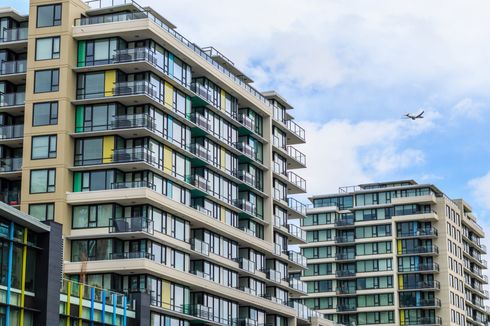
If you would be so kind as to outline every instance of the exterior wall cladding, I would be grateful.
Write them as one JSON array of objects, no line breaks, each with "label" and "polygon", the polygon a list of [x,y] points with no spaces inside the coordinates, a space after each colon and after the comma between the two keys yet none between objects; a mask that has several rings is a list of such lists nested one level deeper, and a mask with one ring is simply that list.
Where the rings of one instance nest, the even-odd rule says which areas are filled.
[{"label": "exterior wall cladding", "polygon": [[[181,325],[198,324],[258,326],[328,325],[333,324],[299,302],[306,293],[305,283],[289,275],[290,271],[300,271],[306,267],[306,258],[288,246],[306,243],[305,234],[294,220],[305,218],[307,207],[288,195],[306,192],[305,180],[291,170],[305,167],[305,155],[293,146],[305,142],[305,131],[293,121],[291,105],[274,91],[260,93],[250,86],[251,81],[215,48],[200,48],[178,33],[170,22],[150,8],[144,8],[132,1],[30,0],[29,15],[22,15],[10,8],[0,8],[0,200],[43,221],[56,224],[62,234],[63,278],[59,303],[49,307],[61,312],[60,323],[84,325],[101,323],[149,325]],[[15,322],[10,319],[8,325],[29,325],[26,320]],[[34,325],[41,325],[41,317],[37,316]]]},{"label": "exterior wall cladding", "polygon": [[[470,206],[463,200],[451,200],[434,185],[418,184],[413,180],[384,183],[377,183],[341,188],[338,194],[311,197],[313,206],[301,224],[307,235],[307,244],[300,245],[302,253],[308,260],[308,268],[302,272],[300,279],[306,284],[308,295],[303,297],[303,303],[309,308],[318,310],[327,318],[335,322],[347,325],[488,325],[490,308],[485,305],[489,293],[485,289],[488,279],[484,272],[488,264],[483,258],[486,248],[482,241],[485,232],[477,223]],[[299,278],[300,273],[293,276]]]}]

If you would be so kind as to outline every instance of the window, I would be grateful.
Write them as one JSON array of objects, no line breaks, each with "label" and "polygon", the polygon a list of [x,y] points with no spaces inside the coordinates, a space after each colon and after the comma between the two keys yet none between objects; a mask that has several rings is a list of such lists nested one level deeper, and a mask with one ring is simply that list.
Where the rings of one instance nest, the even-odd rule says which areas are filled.
[{"label": "window", "polygon": [[41,204],[30,204],[29,207],[29,215],[30,215],[37,218],[41,221],[52,220],[54,219],[54,203],[45,203]]},{"label": "window", "polygon": [[62,4],[55,4],[53,5],[45,5],[37,7],[37,28],[44,27],[57,26],[61,25],[61,14]]},{"label": "window", "polygon": [[38,136],[32,137],[31,160],[41,159],[56,158],[57,152],[57,135],[51,135],[49,136]]},{"label": "window", "polygon": [[58,102],[46,102],[44,103],[35,103],[33,107],[33,126],[56,125],[58,121]]},{"label": "window", "polygon": [[54,92],[59,90],[59,69],[54,69],[52,70],[46,70],[36,71],[35,74],[34,93]]},{"label": "window", "polygon": [[42,38],[36,39],[36,60],[41,60],[58,59],[60,56],[60,37],[50,37],[46,38]]},{"label": "window", "polygon": [[55,188],[56,170],[54,169],[44,169],[42,170],[31,170],[30,181],[30,193],[34,194],[37,193],[44,193],[55,192]]}]

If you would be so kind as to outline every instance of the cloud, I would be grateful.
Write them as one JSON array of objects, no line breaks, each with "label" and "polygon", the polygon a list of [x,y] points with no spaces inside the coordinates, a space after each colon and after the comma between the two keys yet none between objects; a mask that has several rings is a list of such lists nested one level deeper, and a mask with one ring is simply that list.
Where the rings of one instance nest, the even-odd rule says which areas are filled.
[{"label": "cloud", "polygon": [[421,165],[425,162],[425,155],[423,151],[417,148],[407,147],[406,142],[411,138],[422,134],[434,128],[433,117],[421,123],[412,123],[405,120],[375,120],[356,123],[348,120],[335,120],[322,124],[310,122],[301,122],[307,132],[307,143],[297,147],[306,154],[308,168],[303,171],[299,170],[298,173],[306,177],[309,194],[317,194],[335,192],[339,186],[353,185],[373,181],[377,181],[394,176],[406,168]]},{"label": "cloud", "polygon": [[481,206],[484,210],[490,211],[490,170],[488,173],[480,177],[474,178],[467,183],[471,190],[473,196],[477,202],[477,204]]},{"label": "cloud", "polygon": [[451,109],[451,118],[455,120],[458,119],[463,119],[465,118],[473,120],[477,120],[481,118],[484,110],[489,108],[478,102],[470,98],[466,97],[456,103]]}]

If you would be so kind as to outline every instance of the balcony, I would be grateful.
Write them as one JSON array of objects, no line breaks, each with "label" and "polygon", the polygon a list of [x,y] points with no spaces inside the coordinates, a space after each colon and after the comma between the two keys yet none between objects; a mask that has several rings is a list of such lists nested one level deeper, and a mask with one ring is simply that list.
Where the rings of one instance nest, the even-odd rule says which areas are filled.
[{"label": "balcony", "polygon": [[426,246],[420,246],[412,248],[403,248],[400,250],[398,250],[398,255],[416,255],[420,254],[425,255],[437,255],[439,254],[439,250],[437,246],[435,245],[428,245]]},{"label": "balcony", "polygon": [[339,295],[355,295],[357,291],[355,286],[343,286],[342,287],[338,287],[336,290],[336,294]]},{"label": "balcony", "polygon": [[348,278],[355,277],[356,275],[356,271],[352,269],[347,269],[349,270],[337,270],[336,272],[336,276],[339,278]]},{"label": "balcony", "polygon": [[431,298],[427,299],[421,299],[417,301],[413,301],[405,302],[401,301],[400,303],[400,307],[403,308],[439,308],[441,307],[441,303],[440,299],[436,298]]},{"label": "balcony", "polygon": [[192,143],[190,147],[190,152],[196,156],[203,161],[207,163],[209,163],[211,159],[210,155],[209,150],[202,145],[197,143]]},{"label": "balcony", "polygon": [[[245,114],[244,113],[240,113],[239,115],[238,113],[238,121],[241,123],[243,127],[250,132],[255,132],[255,124],[254,120],[253,120]],[[246,130],[241,130],[242,132]]]},{"label": "balcony", "polygon": [[291,146],[287,146],[288,158],[288,167],[291,168],[302,168],[306,167],[306,158],[305,154],[304,154],[295,148]]},{"label": "balcony", "polygon": [[111,184],[111,188],[114,189],[122,189],[141,188],[148,188],[153,190],[157,189],[155,185],[149,181],[130,181],[126,182],[116,182]]},{"label": "balcony", "polygon": [[403,285],[399,284],[399,290],[438,290],[440,289],[440,285],[439,281],[433,280],[429,281],[422,281],[411,283],[404,283]]},{"label": "balcony", "polygon": [[0,159],[0,174],[8,173],[19,172],[22,170],[22,157],[18,157],[20,158],[6,158]]},{"label": "balcony", "polygon": [[338,305],[336,309],[337,312],[352,312],[357,310],[357,306],[354,304],[346,304],[348,305],[340,304],[342,305]]},{"label": "balcony", "polygon": [[286,253],[288,253],[288,260],[296,265],[298,265],[304,268],[307,268],[307,258],[300,254],[300,253],[290,250]]},{"label": "balcony", "polygon": [[348,252],[346,253],[337,253],[335,257],[336,260],[339,261],[355,260],[356,259],[356,255],[355,252]]},{"label": "balcony", "polygon": [[243,170],[239,170],[237,174],[238,179],[239,179],[249,186],[253,188],[256,188],[257,186],[256,179],[254,175],[247,171]]},{"label": "balcony", "polygon": [[26,60],[17,60],[15,61],[0,61],[0,76],[11,76],[11,79],[15,77],[11,75],[23,75],[16,78],[15,79],[15,82],[20,82],[26,79],[25,78],[24,74],[26,73],[27,64]]},{"label": "balcony", "polygon": [[354,226],[355,222],[355,220],[353,216],[349,216],[351,217],[347,217],[335,219],[335,227],[339,228],[344,227],[349,227]]},{"label": "balcony", "polygon": [[352,235],[336,236],[335,239],[335,243],[338,244],[348,244],[353,243],[355,242],[355,238],[354,234],[350,234]]},{"label": "balcony", "polygon": [[278,283],[279,283],[282,281],[282,277],[280,272],[272,269],[268,269],[267,271],[266,269],[266,277],[273,282]]},{"label": "balcony", "polygon": [[195,187],[197,188],[204,193],[207,193],[210,187],[209,185],[209,181],[204,177],[200,175],[194,174],[191,179],[191,184]]},{"label": "balcony", "polygon": [[0,93],[0,108],[13,107],[20,106],[24,106],[25,100],[25,93],[23,92],[18,92],[16,93]]},{"label": "balcony", "polygon": [[236,149],[241,152],[244,156],[254,161],[256,160],[256,150],[250,145],[244,142],[239,142],[235,144]]},{"label": "balcony", "polygon": [[96,158],[86,158],[83,154],[79,155],[80,154],[75,155],[74,162],[75,166],[86,166],[102,164],[128,163],[141,162],[145,162],[152,165],[153,159],[152,153],[149,149],[142,147],[134,147],[130,148],[117,149],[113,150],[111,157],[103,158],[104,157]]},{"label": "balcony", "polygon": [[[302,217],[306,216],[307,210],[307,209],[306,205],[300,202],[295,199],[290,197],[289,199],[288,197],[288,207],[295,213],[297,213],[293,216]],[[289,214],[292,215],[294,214]]]},{"label": "balcony", "polygon": [[289,234],[297,239],[301,240],[302,242],[306,242],[306,231],[303,230],[303,229],[296,225],[292,224],[288,224],[287,226],[288,228],[288,232]]},{"label": "balcony", "polygon": [[154,255],[150,253],[143,251],[138,251],[134,252],[125,252],[113,253],[109,253],[108,258],[109,260],[130,259],[147,259],[154,260]]},{"label": "balcony", "polygon": [[14,139],[23,138],[24,134],[24,127],[23,123],[18,125],[10,125],[0,126],[0,141]]},{"label": "balcony", "polygon": [[[147,96],[154,100],[160,104],[163,103],[163,99],[160,96],[155,86],[154,86],[147,81],[132,81],[130,82],[117,82],[111,90],[97,91],[89,93],[84,89],[77,90],[77,100],[88,100],[95,99],[99,100],[102,98],[107,98],[125,96],[131,96],[140,95]],[[123,104],[134,105],[133,99],[127,100],[126,103],[123,103],[123,99],[118,100]]]},{"label": "balcony", "polygon": [[431,326],[442,325],[442,319],[439,317],[420,317],[422,318],[414,319],[406,319],[399,325],[403,326],[422,325],[427,326]]},{"label": "balcony", "polygon": [[288,188],[290,194],[306,193],[306,180],[301,177],[295,173],[291,171],[288,171],[287,174],[288,180],[290,184]]},{"label": "balcony", "polygon": [[18,207],[20,205],[21,201],[20,191],[7,191],[3,192],[0,192],[0,201],[5,203],[9,205],[14,207]]},{"label": "balcony", "polygon": [[289,287],[295,290],[306,294],[307,292],[307,284],[304,282],[300,280],[292,278],[290,278],[289,281]]},{"label": "balcony", "polygon": [[255,262],[252,261],[246,258],[241,257],[237,259],[239,266],[239,268],[250,273],[255,273],[256,267]]},{"label": "balcony", "polygon": [[207,132],[208,131],[211,129],[211,125],[209,119],[204,116],[204,115],[194,112],[195,113],[191,113],[191,121],[199,127]]},{"label": "balcony", "polygon": [[419,238],[426,237],[437,237],[438,235],[438,230],[435,228],[430,228],[416,229],[416,230],[404,232],[398,232],[397,235],[398,238],[406,238],[421,237]]},{"label": "balcony", "polygon": [[237,199],[235,202],[235,206],[239,208],[246,213],[253,216],[254,217],[256,217],[256,205],[251,202],[244,199]]},{"label": "balcony", "polygon": [[25,41],[27,40],[28,33],[28,29],[27,27],[23,27],[21,28],[17,28],[3,29],[2,37],[0,39],[0,43],[16,42]]},{"label": "balcony", "polygon": [[428,264],[420,264],[417,266],[399,266],[398,272],[402,273],[413,272],[439,272],[439,265],[436,263],[430,263]]},{"label": "balcony", "polygon": [[202,255],[209,256],[209,244],[199,239],[195,238],[191,240],[191,249],[196,252]]},{"label": "balcony", "polygon": [[110,219],[109,233],[119,233],[138,232],[142,232],[150,234],[153,234],[154,230],[153,229],[153,221],[146,217],[122,217],[120,218],[116,218]]},{"label": "balcony", "polygon": [[301,141],[297,142],[299,141],[294,142],[290,141],[288,142],[292,144],[300,143],[304,143],[306,140],[305,136],[305,132],[304,128],[303,128],[297,124],[291,119],[290,119],[286,121],[286,123],[287,129],[293,134]]}]

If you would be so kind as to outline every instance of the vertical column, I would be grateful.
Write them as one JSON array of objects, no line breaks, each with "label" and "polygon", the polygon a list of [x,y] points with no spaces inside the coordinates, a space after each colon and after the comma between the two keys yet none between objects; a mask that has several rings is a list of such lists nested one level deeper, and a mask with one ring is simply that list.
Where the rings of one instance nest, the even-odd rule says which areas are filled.
[{"label": "vertical column", "polygon": [[10,325],[10,313],[11,307],[10,309],[11,293],[12,272],[13,258],[13,250],[14,228],[14,223],[12,222],[10,223],[9,236],[9,248],[8,261],[7,282],[6,305],[7,305],[6,310],[6,325]]},{"label": "vertical column", "polygon": [[27,251],[27,243],[28,229],[24,227],[23,247],[22,260],[21,281],[21,292],[20,305],[21,309],[20,314],[20,325],[23,326],[24,324],[24,316],[25,312],[24,308],[25,302],[25,291],[26,273]]}]

